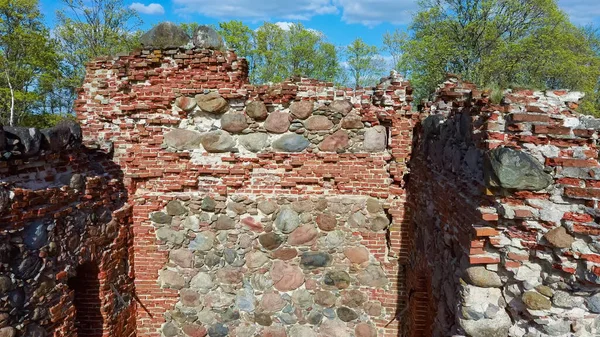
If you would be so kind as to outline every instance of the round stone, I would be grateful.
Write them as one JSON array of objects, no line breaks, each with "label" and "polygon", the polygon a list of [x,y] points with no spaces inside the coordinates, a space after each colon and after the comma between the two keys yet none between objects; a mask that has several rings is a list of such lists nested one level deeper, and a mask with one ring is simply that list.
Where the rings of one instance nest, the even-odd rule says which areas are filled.
[{"label": "round stone", "polygon": [[600,314],[600,293],[596,294],[587,298],[587,305],[590,311],[597,314]]},{"label": "round stone", "polygon": [[503,283],[497,273],[488,270],[484,267],[480,266],[475,266],[465,269],[465,275],[466,281],[476,286],[485,288],[496,287],[502,287]]},{"label": "round stone", "polygon": [[347,272],[339,270],[333,270],[335,271],[330,271],[325,274],[323,281],[326,285],[333,286],[339,289],[344,289],[348,288],[351,282],[351,278]]},{"label": "round stone", "polygon": [[217,219],[214,225],[215,229],[220,230],[227,230],[234,229],[235,227],[235,221],[231,218],[230,217],[225,215],[220,215]]},{"label": "round stone", "polygon": [[362,121],[362,117],[360,115],[353,113],[351,113],[345,117],[341,120],[341,125],[343,129],[360,129],[364,128],[364,125]]},{"label": "round stone", "polygon": [[294,290],[301,286],[304,282],[304,274],[300,268],[278,260],[274,261],[273,265],[270,271],[270,274],[273,281],[273,286],[278,290],[284,292]]},{"label": "round stone", "polygon": [[349,100],[346,99],[342,100],[337,100],[333,101],[330,105],[330,109],[335,113],[338,113],[344,116],[345,116],[349,113],[350,113],[353,108],[353,105]]},{"label": "round stone", "polygon": [[250,133],[252,134],[243,135],[239,136],[239,142],[243,147],[249,151],[256,153],[261,151],[269,145],[268,139],[268,135],[264,133]]},{"label": "round stone", "polygon": [[306,225],[299,227],[292,232],[289,236],[287,242],[291,245],[303,245],[307,244],[310,245],[314,240],[317,237],[318,233],[317,229],[312,225]]},{"label": "round stone", "polygon": [[262,332],[261,337],[287,337],[285,327],[281,326],[271,326],[271,327],[264,328]]},{"label": "round stone", "polygon": [[255,313],[255,314],[254,318],[256,323],[262,326],[271,326],[273,322],[271,315],[264,313]]},{"label": "round stone", "polygon": [[221,127],[222,129],[231,133],[239,133],[244,130],[248,127],[248,123],[246,121],[246,115],[239,113],[225,113],[221,118]]},{"label": "round stone", "polygon": [[196,307],[201,305],[201,298],[199,293],[189,289],[182,289],[180,292],[180,300],[183,305],[187,307]]},{"label": "round stone", "polygon": [[202,199],[201,208],[203,211],[210,212],[214,212],[215,210],[216,204],[215,200],[208,196]]},{"label": "round stone", "polygon": [[167,224],[167,225],[171,224],[172,218],[173,217],[163,212],[155,212],[151,214],[151,220],[156,223],[161,224]]},{"label": "round stone", "polygon": [[315,131],[329,130],[333,128],[333,124],[326,116],[320,115],[316,115],[309,117],[304,123],[304,125],[308,130]]},{"label": "round stone", "polygon": [[330,214],[322,213],[317,216],[316,221],[319,228],[324,231],[332,231],[336,228],[337,222],[336,217]]},{"label": "round stone", "polygon": [[294,231],[300,224],[300,219],[298,213],[297,213],[288,207],[283,207],[280,211],[275,221],[275,227],[283,233],[288,234]]},{"label": "round stone", "polygon": [[290,260],[294,258],[298,255],[297,250],[293,248],[282,248],[277,250],[272,254],[274,259],[277,259],[285,261]]},{"label": "round stone", "polygon": [[343,305],[352,308],[358,308],[362,306],[367,300],[367,295],[359,290],[354,289],[352,290],[346,290],[342,292],[342,299],[341,301]]},{"label": "round stone", "polygon": [[222,38],[216,30],[210,26],[205,25],[201,25],[197,27],[195,33],[194,31],[193,42],[194,46],[199,49],[209,49],[220,50],[224,48],[224,43]]},{"label": "round stone", "polygon": [[225,131],[219,130],[208,132],[203,134],[201,142],[205,150],[210,153],[218,153],[229,152],[233,150],[235,146],[235,141],[231,135]]},{"label": "round stone", "polygon": [[357,264],[361,264],[365,262],[369,261],[369,252],[366,248],[362,247],[351,247],[344,249],[344,254],[348,260],[352,263]]},{"label": "round stone", "polygon": [[367,323],[360,323],[356,325],[355,330],[355,336],[358,337],[377,337],[377,330],[371,325]]},{"label": "round stone", "polygon": [[551,309],[552,305],[549,299],[538,293],[533,291],[530,291],[523,294],[522,298],[523,302],[529,309],[534,310],[547,310]]},{"label": "round stone", "polygon": [[309,146],[310,142],[303,136],[296,134],[287,134],[282,136],[272,143],[272,147],[277,151],[294,153],[301,152]]},{"label": "round stone", "polygon": [[199,148],[201,143],[202,138],[202,134],[198,132],[190,130],[180,129],[174,129],[164,134],[164,144],[169,147],[173,148],[180,151],[185,150],[193,150]]},{"label": "round stone", "polygon": [[301,289],[303,290],[297,290],[293,292],[292,299],[293,303],[298,307],[304,309],[306,309],[313,305],[313,298],[311,294],[306,290]]},{"label": "round stone", "polygon": [[345,150],[349,144],[349,136],[347,132],[343,130],[339,130],[331,135],[327,136],[319,146],[319,150],[326,152],[337,152]]},{"label": "round stone", "polygon": [[207,94],[200,94],[195,96],[195,101],[196,99],[197,104],[203,111],[216,114],[221,114],[228,110],[228,105],[227,101],[216,92],[211,92]]},{"label": "round stone", "polygon": [[214,283],[212,278],[211,275],[205,272],[201,272],[194,276],[190,282],[190,286],[191,288],[199,291],[200,293],[205,294],[209,292],[214,286]]},{"label": "round stone", "polygon": [[317,290],[314,297],[315,299],[316,304],[318,304],[324,307],[333,307],[335,304],[337,299],[335,295],[329,291]]},{"label": "round stone", "polygon": [[176,249],[178,250],[174,250],[170,251],[169,256],[170,260],[174,263],[180,267],[185,268],[193,268],[194,258],[193,252],[187,249]]},{"label": "round stone", "polygon": [[208,335],[211,337],[227,337],[229,333],[229,331],[227,327],[220,323],[218,323],[211,326],[208,331]]},{"label": "round stone", "polygon": [[390,224],[390,222],[388,218],[383,216],[379,216],[371,220],[371,230],[376,232],[385,230]]},{"label": "round stone", "polygon": [[260,211],[267,215],[269,215],[275,212],[278,208],[277,204],[271,201],[263,200],[258,202],[257,207]]},{"label": "round stone", "polygon": [[261,121],[267,118],[268,114],[268,111],[266,105],[261,101],[252,101],[254,102],[249,102],[246,106],[246,114],[250,117],[258,121]]},{"label": "round stone", "polygon": [[192,324],[185,324],[182,329],[185,334],[190,337],[202,337],[206,336],[207,332],[206,328],[200,325]]},{"label": "round stone", "polygon": [[358,318],[358,314],[353,310],[349,308],[345,307],[341,307],[336,310],[337,315],[339,319],[345,322],[349,322],[357,319]]},{"label": "round stone", "polygon": [[290,126],[290,115],[287,113],[279,111],[275,111],[270,113],[266,119],[264,124],[264,128],[269,132],[273,133],[280,134],[287,132]]},{"label": "round stone", "polygon": [[186,214],[187,212],[186,208],[178,201],[171,201],[167,204],[166,211],[167,209],[167,214],[171,216],[177,216]]},{"label": "round stone", "polygon": [[283,238],[275,233],[271,232],[267,233],[266,233],[259,236],[259,242],[265,249],[269,250],[273,250],[278,248],[284,242]]},{"label": "round stone", "polygon": [[140,43],[146,47],[152,47],[160,49],[170,47],[177,47],[185,45],[190,42],[190,38],[184,30],[176,24],[169,22],[162,22],[157,25],[140,37]]},{"label": "round stone", "polygon": [[194,240],[190,242],[189,247],[190,250],[207,251],[211,250],[213,246],[216,235],[212,232],[204,231],[197,234]]},{"label": "round stone", "polygon": [[574,237],[567,233],[567,230],[561,226],[547,232],[544,237],[552,246],[563,249],[566,248],[570,248],[575,241]]},{"label": "round stone", "polygon": [[298,119],[302,119],[303,120],[307,118],[312,114],[314,106],[314,103],[311,101],[296,101],[298,102],[293,102],[290,107],[290,111],[293,116]]},{"label": "round stone", "polygon": [[317,337],[317,335],[315,331],[310,327],[303,325],[295,325],[290,329],[289,336],[290,337]]},{"label": "round stone", "polygon": [[303,268],[312,269],[324,267],[329,265],[332,259],[328,253],[318,252],[306,252],[301,255],[301,259],[300,263]]},{"label": "round stone", "polygon": [[372,265],[363,270],[359,275],[358,279],[361,284],[365,286],[377,288],[382,288],[388,284],[388,280],[386,274],[380,266]]},{"label": "round stone", "polygon": [[260,303],[260,307],[262,311],[266,312],[270,312],[272,313],[280,311],[284,308],[287,302],[283,299],[279,293],[270,292],[272,293],[267,293],[262,296]]},{"label": "round stone", "polygon": [[254,251],[247,254],[246,255],[246,266],[250,269],[254,269],[262,267],[265,264],[269,261],[269,258],[263,253],[259,251]]}]

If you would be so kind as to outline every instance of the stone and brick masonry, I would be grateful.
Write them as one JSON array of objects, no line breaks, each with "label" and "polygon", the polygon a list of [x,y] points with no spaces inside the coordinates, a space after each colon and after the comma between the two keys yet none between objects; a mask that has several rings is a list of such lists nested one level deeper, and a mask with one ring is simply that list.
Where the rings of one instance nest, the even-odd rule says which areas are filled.
[{"label": "stone and brick masonry", "polygon": [[114,58],[96,60],[88,65],[86,79],[75,106],[83,135],[74,123],[48,130],[4,129],[0,142],[4,159],[0,164],[0,237],[0,336],[337,336],[592,336],[600,327],[600,249],[595,241],[600,232],[598,207],[600,171],[597,142],[600,121],[573,113],[581,95],[565,91],[508,91],[501,105],[491,104],[485,92],[452,77],[438,89],[435,101],[413,112],[410,84],[394,73],[376,87],[356,90],[336,88],[331,84],[297,77],[275,85],[249,85],[246,61],[229,52],[198,46],[149,48]]}]

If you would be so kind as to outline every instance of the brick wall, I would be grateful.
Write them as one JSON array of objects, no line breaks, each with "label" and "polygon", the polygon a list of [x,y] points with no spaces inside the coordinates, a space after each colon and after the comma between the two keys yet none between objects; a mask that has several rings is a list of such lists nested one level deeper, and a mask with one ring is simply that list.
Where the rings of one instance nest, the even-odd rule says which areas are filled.
[{"label": "brick wall", "polygon": [[[131,237],[128,225],[131,217],[119,170],[103,153],[83,148],[76,141],[65,143],[62,149],[51,146],[59,137],[54,135],[44,138],[28,138],[40,134],[38,130],[5,128],[0,148],[4,160],[0,162],[0,222],[4,224],[0,231],[0,276],[2,289],[0,333],[5,336],[110,336],[131,336],[136,332],[132,305],[133,283],[127,269]],[[85,334],[75,317],[81,320],[95,320],[99,334]],[[94,275],[77,268],[84,264],[91,264],[97,271]],[[84,282],[95,284],[95,290],[88,288]],[[90,311],[96,312],[96,316],[87,316]],[[84,287],[71,287],[75,282]],[[49,131],[64,130],[59,127]]]},{"label": "brick wall", "polygon": [[408,277],[410,293],[412,281],[424,275],[431,280],[433,300],[426,313],[436,318],[433,327],[436,335],[451,334],[474,336],[490,335],[531,336],[584,335],[597,333],[598,304],[597,247],[595,243],[598,224],[598,133],[600,121],[574,113],[582,94],[565,91],[507,91],[501,104],[491,104],[488,94],[451,76],[437,91],[436,100],[422,108],[422,120],[417,129],[410,168],[411,172],[407,193],[412,217],[411,273]]},{"label": "brick wall", "polygon": [[[121,169],[133,212],[133,266],[137,296],[137,336],[212,334],[216,336],[227,333],[239,336],[282,332],[303,335],[307,329],[329,335],[352,334],[398,336],[396,314],[404,308],[404,265],[408,260],[403,181],[410,152],[413,126],[418,117],[410,111],[411,88],[395,73],[377,87],[358,90],[334,88],[332,84],[300,78],[269,86],[248,85],[246,63],[232,52],[185,49],[145,50],[126,56],[91,63],[76,108],[87,144],[114,152],[114,159]],[[278,289],[257,287],[257,277],[267,277],[263,282],[273,282],[283,263],[293,271],[301,270],[304,283]],[[290,233],[277,226],[285,209],[294,211],[302,225]],[[261,308],[265,292],[272,292],[284,299],[290,308]],[[331,272],[350,277],[349,285],[337,287],[323,282]],[[279,249],[269,251],[259,240],[276,234],[283,242]],[[367,254],[352,264],[342,248],[366,249]],[[314,266],[301,257],[310,251],[331,262]],[[208,277],[214,283],[198,308],[193,306],[196,296],[204,292]],[[348,305],[343,298],[350,290],[362,300]],[[337,224],[331,229],[317,225],[324,215]],[[316,294],[332,295],[333,304],[319,303]],[[266,214],[260,204],[269,201],[276,211]],[[197,247],[208,240],[213,248],[205,252]],[[216,208],[203,209],[203,203],[216,203]],[[310,301],[318,302],[308,307],[297,301]],[[253,260],[265,258],[259,268]],[[222,280],[228,274],[233,280]]]}]

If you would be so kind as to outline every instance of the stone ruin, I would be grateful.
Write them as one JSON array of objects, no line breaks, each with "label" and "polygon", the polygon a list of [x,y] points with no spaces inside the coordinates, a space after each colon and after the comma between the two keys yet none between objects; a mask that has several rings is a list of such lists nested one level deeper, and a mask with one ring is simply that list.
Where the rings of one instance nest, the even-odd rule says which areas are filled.
[{"label": "stone ruin", "polygon": [[201,31],[212,39],[206,44],[198,38],[184,47],[153,46],[113,58],[98,59],[88,64],[86,80],[75,103],[79,125],[69,122],[47,130],[4,127],[0,133],[0,222],[0,337],[84,336],[221,337],[229,336],[354,337],[429,336],[594,336],[600,332],[600,210],[599,120],[574,113],[582,94],[566,91],[508,90],[501,104],[491,104],[489,93],[451,76],[440,86],[432,102],[413,109],[410,84],[394,72],[375,87],[353,90],[310,79],[296,78],[272,85],[249,85],[247,62],[232,51],[221,50],[211,34]]}]

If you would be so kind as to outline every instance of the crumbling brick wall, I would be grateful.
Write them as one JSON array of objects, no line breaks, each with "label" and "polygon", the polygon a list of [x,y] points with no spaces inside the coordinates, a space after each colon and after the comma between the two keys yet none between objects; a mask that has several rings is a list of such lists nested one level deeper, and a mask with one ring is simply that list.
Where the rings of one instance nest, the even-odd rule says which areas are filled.
[{"label": "crumbling brick wall", "polygon": [[125,56],[91,63],[76,108],[87,141],[114,152],[114,159],[122,171],[133,213],[133,265],[137,298],[137,336],[195,336],[199,335],[222,336],[282,335],[299,336],[323,335],[398,336],[398,323],[393,317],[404,308],[404,266],[407,260],[403,179],[410,150],[415,115],[410,109],[411,87],[395,73],[377,87],[357,90],[334,88],[332,84],[299,78],[272,85],[255,86],[247,83],[247,64],[232,52],[179,48],[159,50],[144,50]]},{"label": "crumbling brick wall", "polygon": [[599,190],[598,133],[600,121],[573,113],[582,95],[573,92],[516,90],[507,92],[501,104],[491,104],[489,96],[472,85],[452,77],[438,89],[435,101],[422,109],[423,119],[416,132],[407,195],[412,218],[411,237],[412,246],[407,291],[411,292],[416,279],[424,275],[431,280],[431,304],[427,311],[433,318],[434,335],[463,334],[469,336],[524,336],[591,335],[596,333],[599,310],[598,248],[596,243],[599,225],[598,210]]},{"label": "crumbling brick wall", "polygon": [[[91,312],[97,313],[93,320],[86,321],[100,331],[89,336],[130,336],[135,333],[135,322],[131,274],[127,267],[131,242],[129,230],[130,212],[126,205],[127,198],[121,179],[120,171],[105,154],[81,147],[81,131],[77,125],[67,123],[51,129],[42,130],[5,127],[0,129],[0,152],[3,159],[0,163],[0,221],[3,225],[0,231],[0,292],[2,296],[0,302],[0,335],[5,336],[82,336],[83,327],[80,323]],[[75,299],[82,296],[73,286],[90,278],[77,272],[78,267],[87,263],[94,266],[100,273],[95,275],[96,281],[95,294],[85,302],[76,303]]]}]

